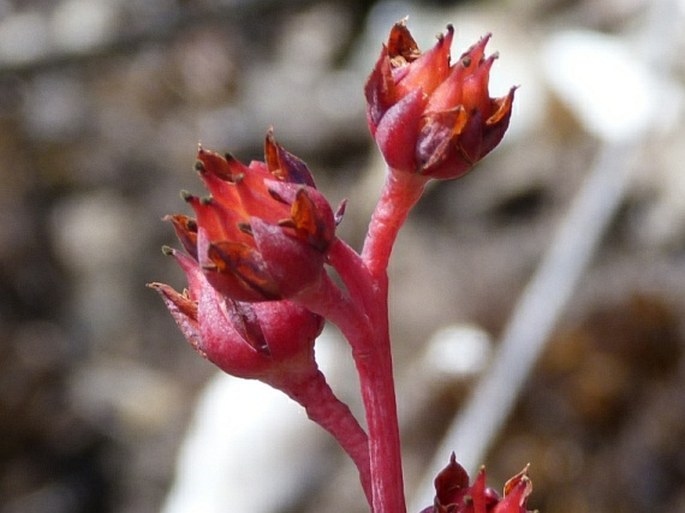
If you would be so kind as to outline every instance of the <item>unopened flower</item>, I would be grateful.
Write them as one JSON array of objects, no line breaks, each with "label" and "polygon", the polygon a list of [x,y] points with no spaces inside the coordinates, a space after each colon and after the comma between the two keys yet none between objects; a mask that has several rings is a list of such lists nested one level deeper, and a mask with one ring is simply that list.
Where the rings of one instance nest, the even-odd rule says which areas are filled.
[{"label": "unopened flower", "polygon": [[227,373],[237,377],[259,379],[269,382],[316,368],[313,351],[314,341],[323,328],[323,318],[288,300],[271,301],[254,303],[234,300],[223,295],[211,285],[197,262],[191,257],[175,250],[167,249],[168,253],[174,256],[186,275],[189,287],[181,294],[166,284],[154,283],[150,286],[158,291],[182,332],[191,345],[202,355]]},{"label": "unopened flower", "polygon": [[436,46],[422,54],[403,20],[395,24],[365,87],[367,103],[367,117],[371,132],[390,168],[403,172],[416,173],[433,178],[457,178],[464,174],[499,143],[508,127],[515,88],[502,98],[490,99],[488,87],[490,69],[497,55],[485,56],[485,48],[490,36],[486,36],[468,50],[454,63],[450,63],[450,51],[454,30],[450,24],[447,28],[447,34],[439,36]]},{"label": "unopened flower", "polygon": [[[372,498],[368,440],[367,435],[347,406],[338,399],[330,388],[315,359],[314,344],[324,325],[324,318],[288,298],[259,301],[242,301],[226,295],[209,281],[210,274],[199,264],[197,255],[203,250],[197,248],[200,233],[194,220],[183,216],[175,216],[174,223],[188,254],[166,247],[165,253],[172,255],[185,273],[189,287],[181,293],[163,283],[150,283],[150,287],[158,291],[183,334],[195,350],[222,370],[235,377],[259,380],[281,391],[304,407],[308,417],[326,429],[341,445],[357,465],[363,487],[368,498]],[[320,239],[314,234],[315,243]]]},{"label": "unopened flower", "polygon": [[209,283],[224,296],[239,301],[261,301],[288,298],[318,284],[324,270],[325,254],[335,235],[335,218],[329,203],[315,187],[309,170],[303,162],[276,143],[269,131],[265,145],[265,162],[254,161],[246,166],[229,155],[225,157],[202,148],[198,152],[196,168],[211,194],[206,199],[185,193],[184,198],[194,210],[196,218],[179,215],[169,217],[184,248],[199,264]]},{"label": "unopened flower", "polygon": [[527,475],[527,468],[509,480],[504,487],[503,495],[501,496],[492,488],[486,487],[485,480],[485,471],[482,467],[473,483],[469,485],[469,477],[465,470],[456,461],[455,455],[452,453],[449,464],[438,474],[435,480],[436,495],[433,506],[424,509],[421,513],[529,513],[526,504],[527,498],[532,491],[532,484]]}]

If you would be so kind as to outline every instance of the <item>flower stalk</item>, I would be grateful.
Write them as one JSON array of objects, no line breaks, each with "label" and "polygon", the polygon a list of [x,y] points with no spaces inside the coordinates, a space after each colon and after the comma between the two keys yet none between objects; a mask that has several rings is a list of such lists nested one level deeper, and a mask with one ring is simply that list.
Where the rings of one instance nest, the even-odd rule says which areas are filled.
[{"label": "flower stalk", "polygon": [[366,433],[353,416],[348,406],[337,398],[327,382],[323,374],[318,370],[307,373],[297,380],[290,379],[282,380],[276,377],[271,380],[264,380],[267,384],[282,391],[304,408],[309,418],[330,433],[340,444],[343,449],[350,457],[357,467],[362,487],[368,501],[372,502],[372,490],[371,471],[369,459],[368,440]]},{"label": "flower stalk", "polygon": [[353,300],[346,296],[330,281],[326,281],[326,292],[316,294],[310,299],[299,298],[316,313],[325,317],[337,325],[351,346],[354,360],[359,377],[362,398],[365,410],[369,441],[368,448],[373,490],[371,505],[374,512],[406,512],[401,460],[400,440],[389,333],[387,303],[388,277],[384,274],[375,279],[366,273],[365,290],[361,296]]},{"label": "flower stalk", "polygon": [[386,176],[385,183],[379,200],[373,212],[362,252],[362,258],[374,277],[386,273],[392,249],[399,232],[414,205],[419,201],[428,180],[425,176],[417,174],[400,173],[391,169]]}]

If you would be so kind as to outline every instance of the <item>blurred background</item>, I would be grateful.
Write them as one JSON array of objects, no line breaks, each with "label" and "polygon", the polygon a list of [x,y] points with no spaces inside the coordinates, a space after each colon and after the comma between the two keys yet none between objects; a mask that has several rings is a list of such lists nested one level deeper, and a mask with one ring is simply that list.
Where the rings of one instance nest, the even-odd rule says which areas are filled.
[{"label": "blurred background", "polygon": [[[182,289],[183,277],[159,247],[176,242],[164,214],[187,211],[178,191],[202,192],[192,167],[197,144],[246,160],[261,159],[264,134],[273,125],[278,141],[307,162],[332,204],[349,199],[340,235],[358,249],[383,178],[383,167],[366,129],[362,85],[393,22],[405,16],[422,50],[429,48],[448,22],[456,26],[454,58],[485,33],[494,32],[488,51],[501,53],[492,71],[491,95],[503,96],[511,85],[519,85],[510,130],[501,146],[464,179],[430,187],[400,237],[391,263],[391,310],[408,494],[411,498],[447,428],[490,359],[514,309],[603,149],[621,142],[625,158],[624,186],[589,263],[557,319],[542,355],[526,381],[511,416],[482,460],[496,488],[530,461],[535,490],[528,507],[551,513],[673,513],[685,511],[685,369],[682,356],[685,301],[685,128],[681,103],[685,77],[685,5],[682,1],[632,0],[351,1],[333,0],[0,0],[0,513],[293,512],[366,512],[354,471],[328,438],[310,426],[288,401],[248,384],[221,383],[214,368],[190,349],[147,281],[162,281]],[[354,403],[356,391],[344,345],[330,329],[319,347],[336,388]]]}]

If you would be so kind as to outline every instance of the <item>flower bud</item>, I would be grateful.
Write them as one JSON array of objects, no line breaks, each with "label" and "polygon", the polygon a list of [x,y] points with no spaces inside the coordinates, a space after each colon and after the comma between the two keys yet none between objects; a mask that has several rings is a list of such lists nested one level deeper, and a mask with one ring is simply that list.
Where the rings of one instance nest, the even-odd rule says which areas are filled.
[{"label": "flower bud", "polygon": [[253,303],[237,301],[224,296],[211,285],[198,263],[190,257],[173,250],[169,250],[185,273],[189,284],[189,290],[179,293],[167,285],[156,283],[149,285],[158,291],[187,340],[199,353],[229,374],[239,377],[272,381],[274,376],[282,381],[286,375],[298,376],[304,370],[315,369],[313,348],[315,340],[323,328],[323,318],[288,300]]},{"label": "flower bud", "polygon": [[210,284],[219,292],[231,300],[256,302],[289,298],[318,285],[324,272],[325,255],[335,236],[336,221],[329,203],[315,187],[310,171],[302,161],[278,145],[269,131],[265,145],[265,162],[252,162],[246,166],[229,155],[225,157],[200,147],[196,167],[211,196],[204,198],[185,193],[184,198],[194,211],[195,219],[180,215],[168,217],[187,253],[196,260]]},{"label": "flower bud", "polygon": [[493,489],[486,487],[485,480],[485,471],[482,467],[473,483],[469,486],[469,477],[465,470],[457,463],[454,453],[450,456],[450,462],[437,476],[435,480],[436,495],[433,506],[423,509],[420,513],[529,513],[526,507],[527,498],[532,491],[532,484],[527,475],[527,467],[507,482],[504,487],[504,492],[502,497]]},{"label": "flower bud", "polygon": [[464,53],[455,64],[450,64],[450,50],[454,29],[450,24],[445,35],[440,35],[435,46],[427,52],[421,54],[403,19],[393,26],[388,40],[365,86],[369,127],[389,167],[400,172],[417,173],[428,177],[442,179],[457,178],[465,174],[500,142],[508,126],[515,88],[511,89],[507,96],[496,99],[490,98],[488,88],[490,69],[497,55],[485,57],[484,50],[490,35],[486,36]]}]

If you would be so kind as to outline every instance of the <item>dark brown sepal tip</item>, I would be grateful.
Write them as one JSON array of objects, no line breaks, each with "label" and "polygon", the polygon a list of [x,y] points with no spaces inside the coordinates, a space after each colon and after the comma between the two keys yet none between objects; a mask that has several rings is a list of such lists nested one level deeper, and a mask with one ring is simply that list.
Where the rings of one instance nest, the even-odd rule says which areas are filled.
[{"label": "dark brown sepal tip", "polygon": [[270,188],[268,190],[269,195],[276,201],[283,204],[289,205],[289,204],[279,193],[274,190]]},{"label": "dark brown sepal tip", "polygon": [[253,236],[253,232],[252,227],[249,223],[243,222],[239,222],[237,225],[239,230],[243,233],[247,234],[248,235]]}]

